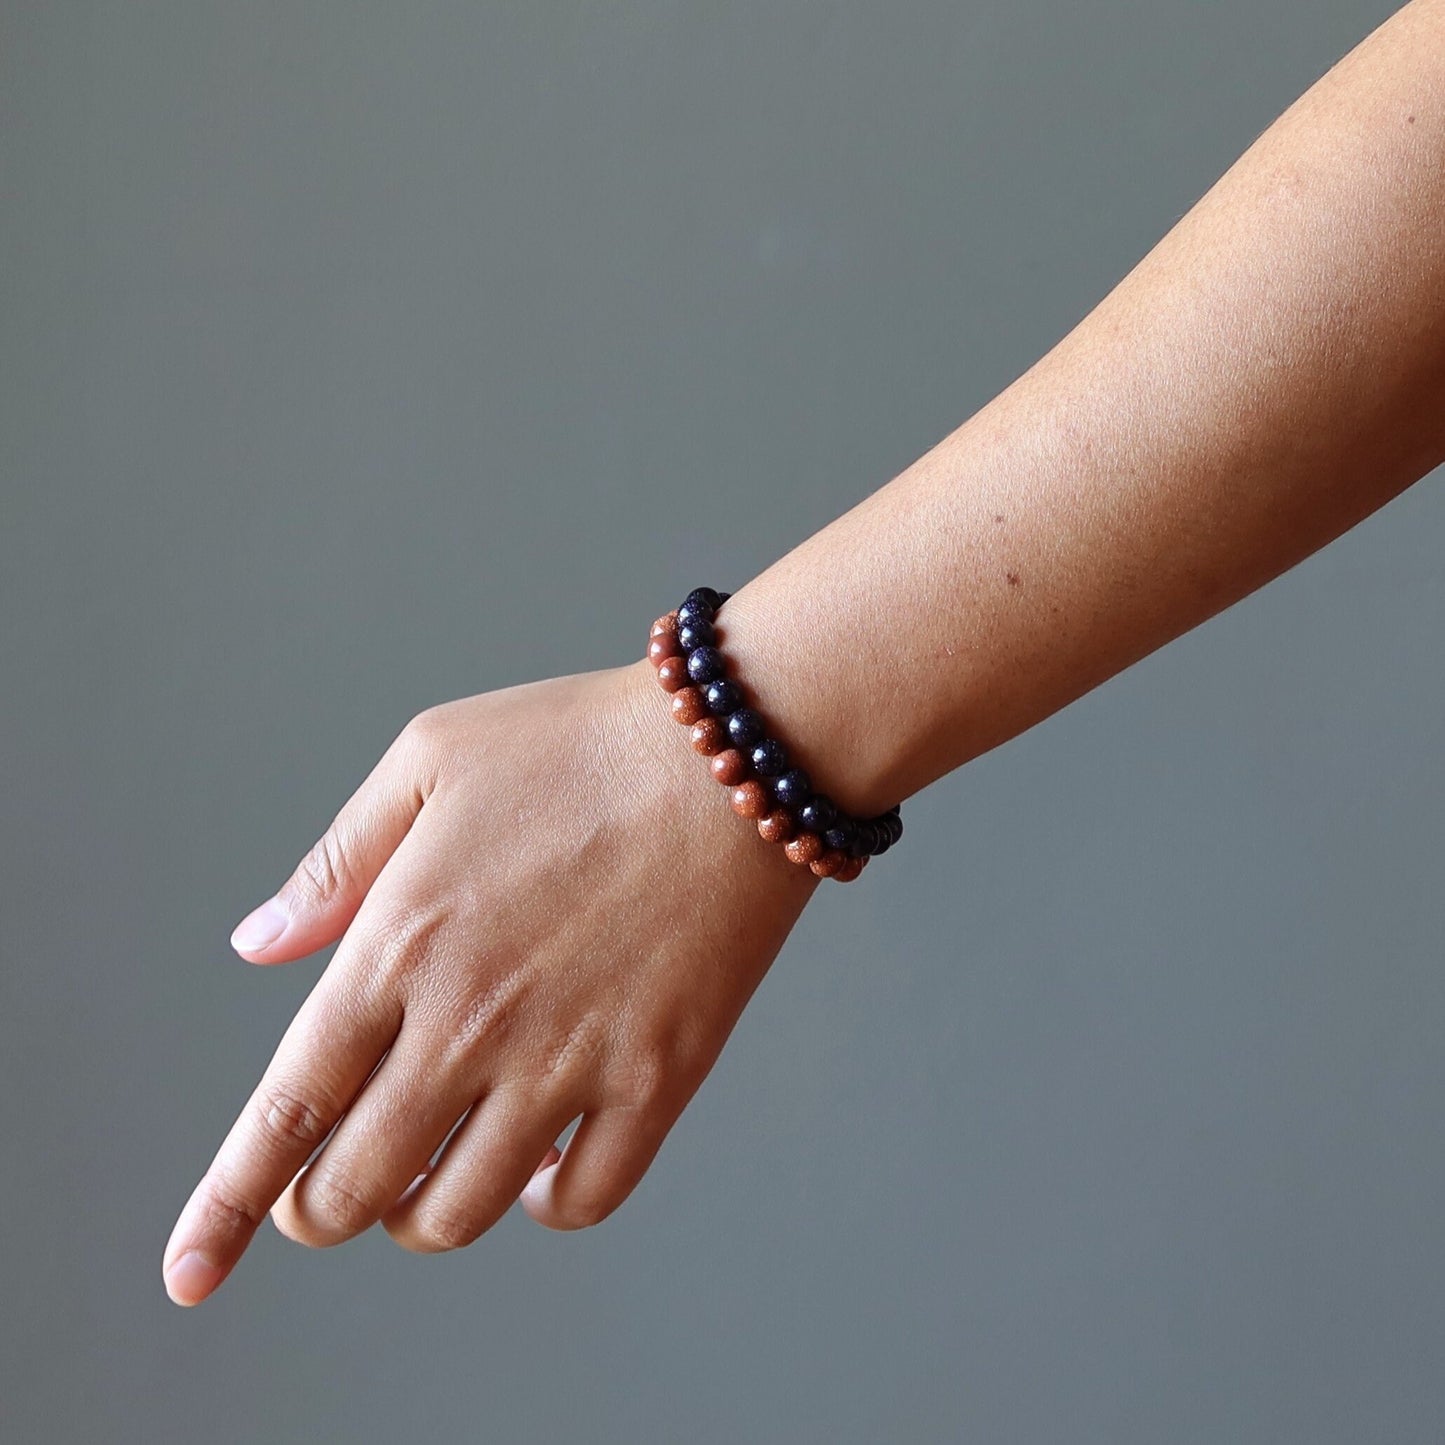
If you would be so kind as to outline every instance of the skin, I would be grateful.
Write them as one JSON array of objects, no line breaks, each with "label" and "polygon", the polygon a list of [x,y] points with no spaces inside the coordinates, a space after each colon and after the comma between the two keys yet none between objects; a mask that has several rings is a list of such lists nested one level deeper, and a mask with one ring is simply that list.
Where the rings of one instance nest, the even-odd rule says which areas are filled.
[{"label": "skin", "polygon": [[[1445,459],[1445,0],[1414,0],[1360,44],[1284,114],[1086,319],[1022,377],[894,480],[738,590],[718,617],[723,647],[795,758],[847,810],[877,813],[1037,722],[1326,545]],[[282,1233],[309,1246],[339,1243],[378,1222],[407,1249],[435,1251],[472,1243],[517,1200],[538,1223],[565,1230],[599,1223],[631,1193],[710,1067],[819,882],[735,816],[671,717],[648,662],[513,687],[431,709],[406,728],[286,884],[232,938],[242,958],[267,965],[301,958],[339,939],[337,951],[179,1218],[163,1256],[166,1287],[178,1304],[197,1304],[223,1281],[268,1213]],[[582,1119],[560,1157],[554,1140]]]}]

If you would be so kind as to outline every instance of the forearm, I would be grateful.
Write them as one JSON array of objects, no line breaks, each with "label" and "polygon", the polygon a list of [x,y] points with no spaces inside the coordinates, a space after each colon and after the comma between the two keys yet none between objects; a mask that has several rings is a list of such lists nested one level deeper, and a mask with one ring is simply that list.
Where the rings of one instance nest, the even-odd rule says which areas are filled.
[{"label": "forearm", "polygon": [[1445,459],[1445,3],[1415,0],[1364,41],[1283,114],[1111,294],[1030,371],[897,478],[737,591],[724,608],[727,653],[800,763],[847,808],[866,813],[886,807],[1049,715],[1158,647],[1223,609],[1339,535]]}]

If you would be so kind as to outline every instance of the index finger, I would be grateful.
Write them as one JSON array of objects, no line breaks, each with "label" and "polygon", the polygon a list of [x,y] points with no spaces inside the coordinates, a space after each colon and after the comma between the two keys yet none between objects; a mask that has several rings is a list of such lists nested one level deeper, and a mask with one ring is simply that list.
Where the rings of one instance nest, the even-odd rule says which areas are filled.
[{"label": "index finger", "polygon": [[164,1252],[163,1273],[168,1294],[178,1304],[195,1305],[212,1293],[235,1265],[270,1208],[346,1110],[398,1034],[402,1015],[401,998],[365,997],[332,962],[290,1024],[262,1078],[179,1217]]}]

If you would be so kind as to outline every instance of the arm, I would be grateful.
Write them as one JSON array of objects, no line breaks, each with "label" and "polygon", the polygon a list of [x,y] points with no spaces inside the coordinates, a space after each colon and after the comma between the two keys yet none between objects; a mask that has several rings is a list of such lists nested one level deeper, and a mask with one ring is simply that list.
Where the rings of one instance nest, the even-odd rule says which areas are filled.
[{"label": "arm", "polygon": [[1039,363],[905,472],[742,588],[727,604],[727,646],[812,775],[830,780],[837,800],[852,811],[877,812],[1020,732],[1324,546],[1445,459],[1445,3],[1415,0],[1378,29],[1285,112],[1112,293]]},{"label": "arm", "polygon": [[[1432,468],[1445,446],[1445,0],[1415,0],[1348,56],[1275,124],[1093,314],[1035,367],[896,480],[743,587],[724,608],[726,647],[801,763],[850,810],[878,811],[1032,724],[1323,545]],[[629,665],[497,691],[429,710],[403,732],[279,892],[236,931],[236,949],[253,963],[281,963],[341,943],[183,1211],[164,1253],[167,1288],[181,1304],[205,1299],[233,1267],[268,1212],[287,1235],[311,1245],[338,1243],[377,1222],[413,1250],[451,1249],[479,1237],[517,1198],[539,1222],[562,1229],[599,1222],[630,1193],[708,1070],[817,884],[735,818],[673,724],[645,659]],[[560,1161],[553,1141],[581,1117]]]}]

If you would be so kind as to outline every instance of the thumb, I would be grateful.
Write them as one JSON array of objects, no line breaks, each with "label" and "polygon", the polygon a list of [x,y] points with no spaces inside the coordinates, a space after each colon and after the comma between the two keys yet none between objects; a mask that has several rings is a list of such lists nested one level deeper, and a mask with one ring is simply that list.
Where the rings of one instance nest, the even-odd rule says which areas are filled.
[{"label": "thumb", "polygon": [[427,795],[411,749],[402,747],[403,734],[344,806],[277,893],[245,917],[231,935],[232,948],[251,962],[276,963],[297,960],[341,938],[376,878],[409,830]]}]

